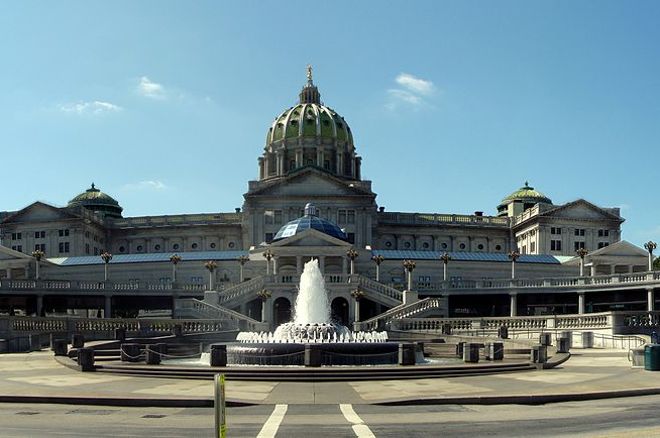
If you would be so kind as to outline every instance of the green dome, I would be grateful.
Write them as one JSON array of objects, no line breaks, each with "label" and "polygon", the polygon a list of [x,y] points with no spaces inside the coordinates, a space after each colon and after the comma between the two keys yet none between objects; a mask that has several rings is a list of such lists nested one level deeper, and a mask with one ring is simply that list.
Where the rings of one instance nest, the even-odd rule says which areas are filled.
[{"label": "green dome", "polygon": [[284,140],[303,138],[315,139],[353,143],[351,130],[343,117],[330,108],[318,103],[301,103],[286,110],[275,119],[268,132],[266,143],[270,144]]},{"label": "green dome", "polygon": [[73,198],[68,204],[69,207],[74,207],[81,206],[92,211],[101,213],[107,216],[120,218],[123,209],[115,199],[96,188],[94,182],[89,189]]},{"label": "green dome", "polygon": [[507,204],[513,201],[519,201],[529,203],[545,203],[552,204],[551,199],[546,196],[542,193],[529,186],[527,180],[524,186],[509,195],[502,200],[502,205]]}]

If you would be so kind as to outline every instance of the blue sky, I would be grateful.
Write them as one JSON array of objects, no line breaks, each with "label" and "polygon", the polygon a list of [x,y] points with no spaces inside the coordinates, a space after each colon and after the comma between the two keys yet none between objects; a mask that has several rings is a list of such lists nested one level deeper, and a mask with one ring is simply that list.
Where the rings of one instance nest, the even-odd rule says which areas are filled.
[{"label": "blue sky", "polygon": [[165,1],[61,2],[5,1],[0,4],[0,150],[2,157],[0,210],[16,210],[38,199],[59,206],[93,183],[119,200],[128,215],[229,211],[241,205],[248,180],[255,178],[267,128],[277,114],[295,103],[309,62],[324,102],[344,116],[353,129],[358,150],[363,157],[363,178],[372,180],[378,202],[389,210],[493,214],[500,199],[527,181],[559,204],[582,197],[599,205],[622,207],[624,238],[638,244],[650,238],[660,240],[658,177],[660,122],[660,2],[559,1],[545,2],[429,1],[335,1],[331,2]]}]

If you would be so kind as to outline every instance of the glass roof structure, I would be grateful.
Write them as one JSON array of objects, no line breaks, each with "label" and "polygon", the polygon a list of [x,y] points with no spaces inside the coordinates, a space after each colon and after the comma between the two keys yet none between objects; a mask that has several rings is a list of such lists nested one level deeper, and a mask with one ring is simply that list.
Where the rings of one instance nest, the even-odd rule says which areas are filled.
[{"label": "glass roof structure", "polygon": [[312,204],[308,203],[305,207],[305,215],[302,217],[289,222],[282,227],[277,233],[273,239],[273,242],[290,237],[309,229],[314,229],[323,233],[344,241],[349,241],[346,233],[335,224],[327,220],[317,217],[316,209]]},{"label": "glass roof structure", "polygon": [[[248,256],[248,251],[211,251],[181,252],[176,254],[180,256],[183,261],[203,261],[214,260],[218,261],[235,260],[241,256]],[[146,253],[142,254],[125,254],[113,255],[112,260],[108,263],[113,264],[129,263],[170,262],[170,257],[175,253]],[[97,265],[104,263],[100,256],[81,256],[77,257],[65,257],[47,258],[49,262],[62,266]]]},{"label": "glass roof structure", "polygon": [[[404,250],[372,250],[372,255],[376,256],[380,255],[387,259],[401,260],[405,259],[420,260],[438,260],[445,251],[426,251]],[[452,260],[457,261],[471,261],[494,262],[510,262],[509,256],[505,253],[462,252],[448,252]],[[542,254],[537,255],[533,254],[521,254],[516,263],[561,264],[561,261],[554,256],[550,255]]]}]

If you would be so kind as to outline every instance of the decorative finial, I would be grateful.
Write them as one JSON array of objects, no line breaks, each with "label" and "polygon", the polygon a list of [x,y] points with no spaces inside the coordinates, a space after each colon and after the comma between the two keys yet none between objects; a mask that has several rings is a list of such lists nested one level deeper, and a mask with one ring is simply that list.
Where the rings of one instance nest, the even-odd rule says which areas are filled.
[{"label": "decorative finial", "polygon": [[525,183],[525,187],[529,187],[528,181],[526,179]]},{"label": "decorative finial", "polygon": [[306,70],[307,70],[306,74],[308,81],[308,83],[312,84],[312,76],[313,70],[311,65],[309,64],[308,63]]},{"label": "decorative finial", "polygon": [[93,182],[91,185],[92,190],[93,189],[95,188],[95,184]]}]

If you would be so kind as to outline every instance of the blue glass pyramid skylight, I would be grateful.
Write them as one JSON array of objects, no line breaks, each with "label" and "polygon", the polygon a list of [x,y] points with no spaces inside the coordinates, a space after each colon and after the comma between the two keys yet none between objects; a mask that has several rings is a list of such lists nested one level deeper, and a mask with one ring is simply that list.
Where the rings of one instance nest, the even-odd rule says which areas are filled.
[{"label": "blue glass pyramid skylight", "polygon": [[277,233],[273,239],[273,242],[293,236],[308,229],[314,229],[328,235],[341,240],[348,241],[348,238],[345,232],[340,229],[336,224],[318,217],[317,211],[314,205],[308,203],[305,207],[305,215],[302,217],[289,222],[282,227]]}]

